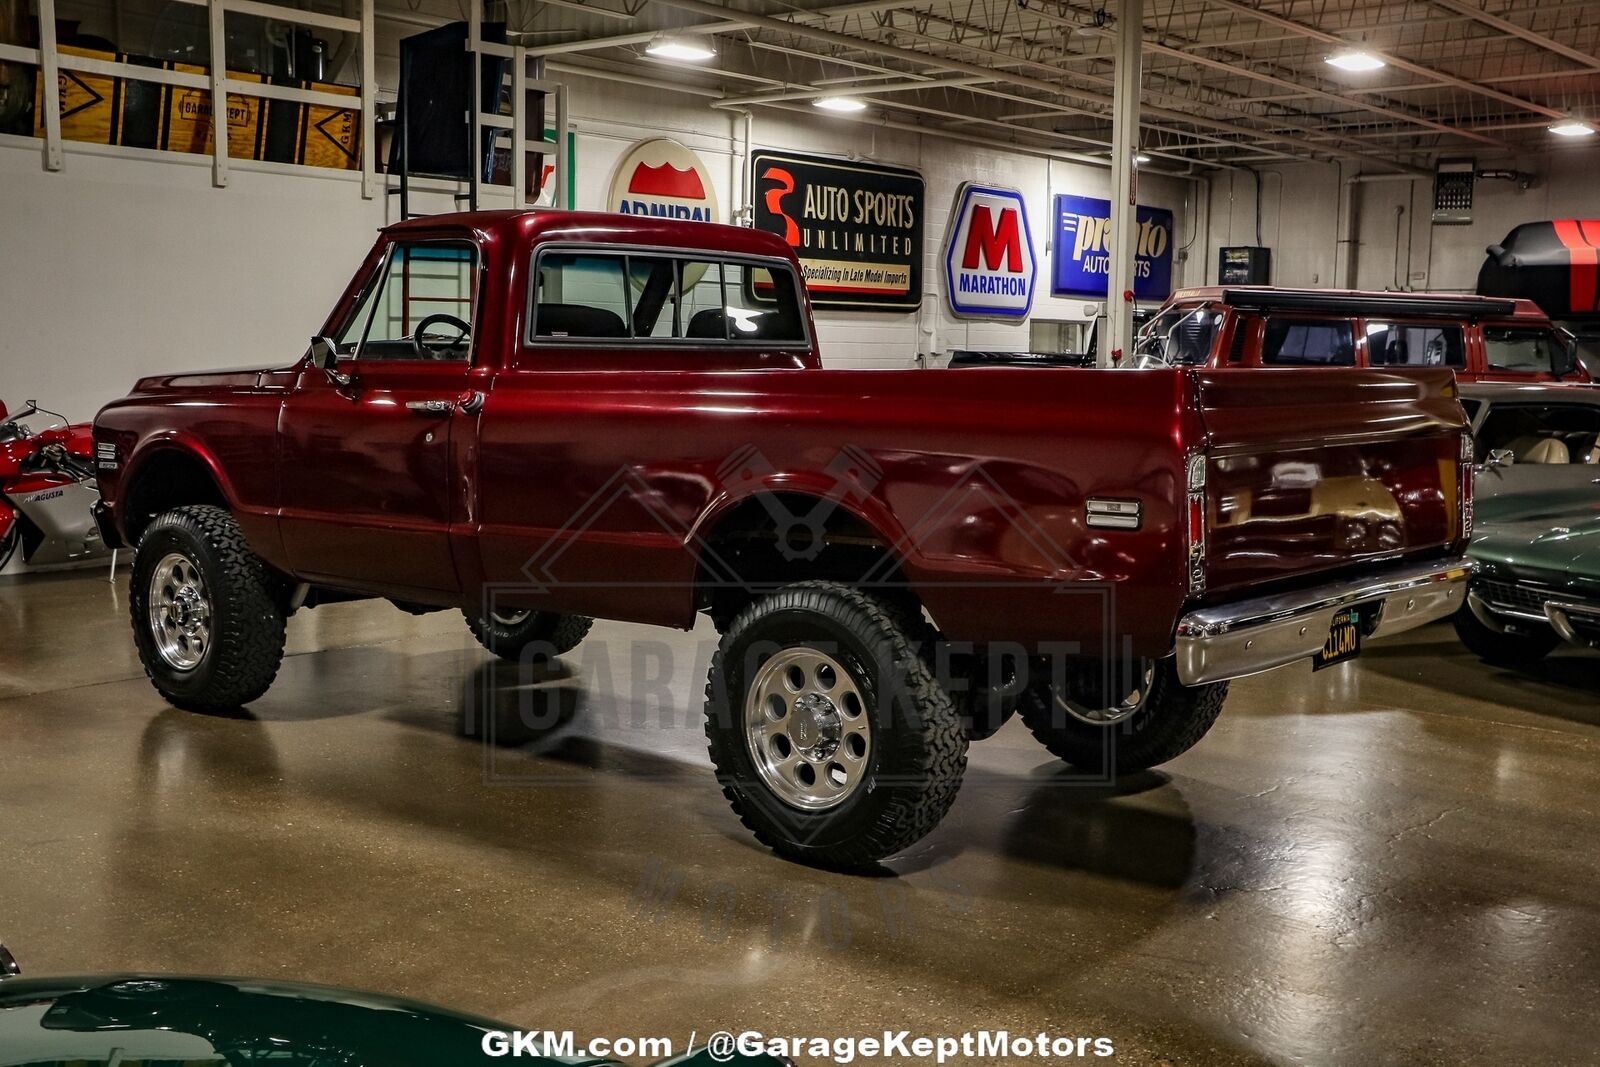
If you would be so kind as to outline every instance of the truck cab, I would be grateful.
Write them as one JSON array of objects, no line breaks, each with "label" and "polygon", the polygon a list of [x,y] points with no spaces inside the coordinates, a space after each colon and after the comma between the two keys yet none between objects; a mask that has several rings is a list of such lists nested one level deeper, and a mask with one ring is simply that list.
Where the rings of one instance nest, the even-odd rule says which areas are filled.
[{"label": "truck cab", "polygon": [[1163,363],[1211,367],[1316,367],[1379,368],[1404,372],[1413,368],[1450,368],[1462,382],[1590,381],[1578,359],[1572,337],[1556,327],[1531,300],[1449,294],[1310,290],[1245,286],[1193,288],[1177,291],[1140,332],[1131,366]]}]

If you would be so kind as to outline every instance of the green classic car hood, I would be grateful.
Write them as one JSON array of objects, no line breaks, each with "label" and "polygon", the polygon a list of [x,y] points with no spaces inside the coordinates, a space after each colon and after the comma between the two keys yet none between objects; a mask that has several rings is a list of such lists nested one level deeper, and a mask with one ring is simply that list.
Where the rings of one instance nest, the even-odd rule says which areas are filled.
[{"label": "green classic car hood", "polygon": [[[612,1060],[553,1056],[490,1057],[482,1047],[485,1033],[516,1029],[508,1025],[390,996],[294,983],[245,979],[125,975],[57,978],[7,978],[0,981],[0,1067],[163,1062],[222,1067],[259,1062],[294,1067],[454,1067],[476,1064],[514,1063],[531,1067],[621,1067]],[[737,1061],[750,1067],[773,1067],[778,1061],[765,1058]],[[671,1062],[699,1065],[701,1056]]]},{"label": "green classic car hood", "polygon": [[1504,565],[1515,569],[1566,572],[1600,578],[1600,518],[1591,508],[1588,514],[1536,515],[1486,525],[1472,543],[1468,553],[1481,563]]}]

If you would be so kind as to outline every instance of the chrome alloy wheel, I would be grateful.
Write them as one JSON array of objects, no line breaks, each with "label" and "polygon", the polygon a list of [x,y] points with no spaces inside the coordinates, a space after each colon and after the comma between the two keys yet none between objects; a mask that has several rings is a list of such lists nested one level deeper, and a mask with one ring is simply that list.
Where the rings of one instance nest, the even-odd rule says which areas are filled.
[{"label": "chrome alloy wheel", "polygon": [[147,607],[149,624],[158,654],[167,665],[178,671],[191,671],[201,663],[210,645],[213,614],[211,601],[198,567],[185,555],[175,552],[164,555],[151,574]]},{"label": "chrome alloy wheel", "polygon": [[1141,711],[1154,683],[1156,663],[1150,659],[1135,660],[1132,677],[1115,677],[1111,678],[1112,692],[1120,695],[1116,702],[1105,707],[1090,707],[1069,698],[1057,686],[1050,687],[1057,708],[1073,718],[1095,726],[1106,726],[1122,722]]},{"label": "chrome alloy wheel", "polygon": [[795,647],[777,652],[759,667],[747,693],[745,712],[746,741],[755,769],[765,785],[790,806],[809,811],[827,810],[843,802],[865,779],[871,748],[871,730],[866,704],[853,678],[832,658],[811,648]]}]

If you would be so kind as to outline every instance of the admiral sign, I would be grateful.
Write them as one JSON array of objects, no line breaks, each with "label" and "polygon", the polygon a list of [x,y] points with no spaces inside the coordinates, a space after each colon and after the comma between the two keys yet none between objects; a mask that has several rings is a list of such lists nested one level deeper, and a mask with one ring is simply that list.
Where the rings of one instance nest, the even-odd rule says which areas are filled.
[{"label": "admiral sign", "polygon": [[[1109,267],[1110,202],[1105,199],[1061,194],[1055,198],[1053,293],[1060,295],[1077,295],[1103,298],[1107,296]],[[1137,300],[1164,300],[1171,292],[1173,216],[1169,210],[1140,206],[1136,208],[1137,234],[1134,293]]]},{"label": "admiral sign", "polygon": [[920,175],[908,169],[800,154],[763,150],[752,153],[755,227],[782,236],[799,257],[807,290],[816,307],[864,310],[914,310],[921,304],[925,183]]},{"label": "admiral sign", "polygon": [[607,203],[610,210],[620,213],[707,222],[717,222],[716,196],[707,168],[695,153],[680,143],[666,138],[657,138],[640,142],[631,147],[618,164],[613,176]]},{"label": "admiral sign", "polygon": [[959,190],[946,242],[945,263],[948,302],[954,315],[1024,319],[1031,309],[1036,272],[1029,222],[1022,194],[1018,190],[967,183]]}]

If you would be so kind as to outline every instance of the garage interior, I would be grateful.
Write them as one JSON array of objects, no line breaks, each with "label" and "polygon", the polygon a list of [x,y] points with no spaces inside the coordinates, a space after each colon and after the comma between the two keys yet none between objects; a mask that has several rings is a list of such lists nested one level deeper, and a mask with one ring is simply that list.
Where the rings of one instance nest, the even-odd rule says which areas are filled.
[{"label": "garage interior", "polygon": [[[5,565],[0,596],[0,938],[29,974],[239,974],[384,991],[527,1027],[601,1034],[958,1032],[979,1028],[1111,1036],[1125,1064],[1593,1063],[1592,1001],[1600,989],[1599,857],[1590,843],[1600,797],[1600,659],[1568,644],[1532,669],[1492,666],[1465,649],[1447,621],[1366,647],[1355,662],[1315,673],[1304,663],[1233,682],[1228,708],[1203,744],[1163,767],[1087,787],[1014,720],[972,750],[961,797],[936,831],[865,878],[782,860],[750,838],[715,788],[700,716],[716,629],[704,615],[691,632],[602,620],[573,652],[527,673],[496,671],[455,612],[410,616],[381,601],[332,604],[294,615],[275,687],[233,716],[171,708],[149,685],[130,637],[127,551],[121,564]],[[293,363],[402,201],[390,151],[404,38],[459,23],[512,91],[477,136],[509,148],[502,182],[405,176],[409,214],[531,206],[611,211],[613,173],[638,141],[669,137],[704,160],[716,222],[751,223],[753,150],[800,151],[915,170],[927,184],[923,292],[913,311],[817,310],[815,335],[827,367],[944,373],[953,351],[1067,351],[1131,349],[1133,304],[1047,290],[1055,197],[1136,198],[1171,215],[1171,289],[1217,284],[1225,250],[1267,249],[1273,286],[1473,293],[1486,250],[1524,222],[1598,216],[1600,1],[872,0],[842,4],[738,0],[544,0],[502,3],[366,0],[0,0],[0,245],[0,303],[7,311],[0,398],[15,412],[27,397],[76,424],[150,374]],[[938,261],[962,182],[1014,187],[1030,203],[1041,287],[1023,320],[968,319],[946,307]],[[315,42],[316,65],[252,99],[346,111],[345,155],[321,164],[252,157],[248,138],[215,137],[212,114],[233,114],[251,40],[293,44],[296,26]],[[71,107],[154,56],[195,141],[158,148],[75,138]],[[1108,290],[1133,289],[1131,226],[1126,251]],[[35,85],[61,83],[61,108],[36,104]],[[226,36],[229,77],[206,67]]]}]

